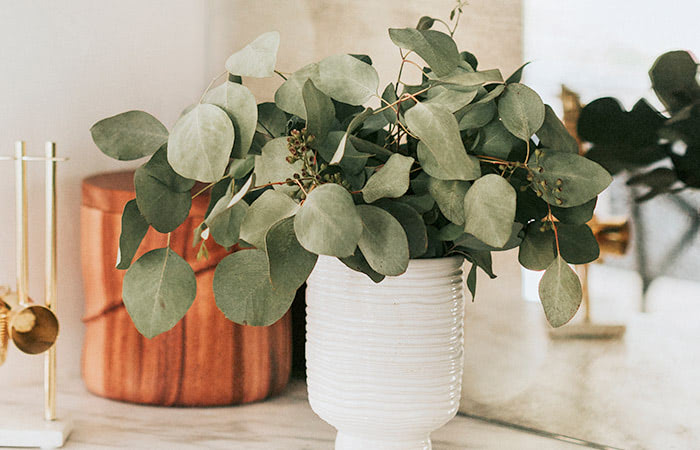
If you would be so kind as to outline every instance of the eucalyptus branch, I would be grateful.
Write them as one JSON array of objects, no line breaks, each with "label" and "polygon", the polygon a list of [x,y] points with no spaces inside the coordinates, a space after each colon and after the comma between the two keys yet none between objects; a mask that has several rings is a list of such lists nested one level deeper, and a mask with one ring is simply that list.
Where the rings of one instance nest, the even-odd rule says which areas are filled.
[{"label": "eucalyptus branch", "polygon": [[201,96],[199,102],[197,103],[201,104],[205,96],[211,88],[216,80],[229,73],[225,71],[213,78]]},{"label": "eucalyptus branch", "polygon": [[551,210],[551,206],[547,203],[548,212],[547,219],[551,224],[555,237],[555,241],[557,253],[558,256],[561,256],[559,243],[558,232],[554,217]]},{"label": "eucalyptus branch", "polygon": [[286,75],[285,77],[285,74],[275,69],[274,72],[284,80],[286,81],[288,79]]}]

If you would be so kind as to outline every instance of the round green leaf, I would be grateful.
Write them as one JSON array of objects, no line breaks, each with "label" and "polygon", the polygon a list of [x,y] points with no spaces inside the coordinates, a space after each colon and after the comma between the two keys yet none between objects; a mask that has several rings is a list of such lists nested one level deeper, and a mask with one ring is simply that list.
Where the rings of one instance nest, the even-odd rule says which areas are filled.
[{"label": "round green leaf", "polygon": [[397,198],[403,195],[409,189],[409,181],[410,171],[414,161],[413,158],[396,153],[391,156],[382,168],[381,168],[371,176],[362,190],[363,198],[367,203],[371,203],[381,198]]},{"label": "round green leaf", "polygon": [[280,41],[280,34],[276,31],[263,33],[253,41],[227,59],[225,65],[228,72],[235,75],[261,78],[273,76],[276,62],[277,53]]},{"label": "round green leaf", "polygon": [[370,266],[376,271],[386,276],[396,276],[405,272],[408,266],[409,258],[409,249],[406,234],[400,223],[388,212],[380,208],[369,205],[358,205],[357,209],[362,221],[362,233],[358,245]]},{"label": "round green leaf", "polygon": [[552,207],[551,209],[554,216],[560,221],[567,224],[585,224],[592,219],[597,201],[597,196],[591,200],[581,205],[568,208]]},{"label": "round green leaf", "polygon": [[700,98],[700,87],[697,76],[698,70],[698,64],[690,53],[686,51],[677,50],[665,53],[656,60],[650,70],[649,74],[654,91],[659,99],[669,111],[675,112]]},{"label": "round green leaf", "polygon": [[286,313],[295,297],[296,290],[284,291],[274,288],[270,280],[267,257],[263,250],[242,250],[229,255],[222,260],[218,265],[215,272],[213,283],[216,305],[229,320],[242,325],[265,326],[273,324]]},{"label": "round green leaf", "polygon": [[560,256],[557,256],[546,270],[539,284],[539,295],[547,319],[551,326],[555,327],[559,327],[565,324],[572,319],[578,310],[582,299],[582,289],[579,279],[577,275]]},{"label": "round green leaf", "polygon": [[258,118],[257,131],[267,134],[272,138],[280,137],[285,135],[287,131],[287,126],[288,118],[287,114],[283,111],[273,102],[266,102],[258,105]]},{"label": "round green leaf", "polygon": [[362,221],[349,192],[338,184],[324,184],[311,191],[295,217],[294,228],[299,243],[307,250],[318,255],[345,257],[353,254],[363,232]]},{"label": "round green leaf", "polygon": [[305,82],[310,79],[317,81],[319,76],[319,63],[313,63],[303,67],[292,74],[277,90],[274,97],[275,103],[280,109],[288,113],[296,115],[306,120],[306,111],[302,92]]},{"label": "round green leaf", "polygon": [[[282,182],[289,178],[293,178],[294,173],[300,172],[304,163],[300,160],[291,164],[285,159],[290,155],[286,138],[280,137],[270,141],[262,148],[261,155],[255,157],[255,167],[256,183],[262,184]],[[274,188],[283,192],[295,191],[299,188],[295,186],[279,185],[275,185]]]},{"label": "round green leaf", "polygon": [[152,338],[163,332],[170,330],[185,314],[194,301],[196,294],[196,279],[193,271],[187,262],[170,248],[160,248],[147,253],[137,260],[126,273],[123,284],[123,299],[126,309],[139,332],[148,338]]},{"label": "round green leaf", "polygon": [[416,210],[407,204],[397,201],[381,200],[374,204],[390,213],[402,226],[408,240],[409,254],[409,258],[417,258],[426,253],[428,243],[427,230],[422,217]]},{"label": "round green leaf", "polygon": [[224,247],[231,247],[237,243],[239,239],[239,235],[242,221],[245,216],[248,209],[248,204],[242,200],[227,208],[224,206],[232,199],[228,196],[223,196],[214,208],[215,211],[219,205],[223,205],[222,211],[212,217],[210,220],[208,217],[206,223],[215,242]]},{"label": "round green leaf", "polygon": [[135,198],[126,203],[123,212],[121,222],[121,229],[116,268],[120,270],[128,269],[135,254],[141,242],[148,231],[149,225],[138,209]]},{"label": "round green leaf", "polygon": [[603,167],[587,158],[571,153],[566,153],[544,149],[534,165],[532,186],[542,194],[542,198],[551,205],[568,208],[581,205],[593,199],[605,189],[612,182],[612,177]]},{"label": "round green leaf", "polygon": [[466,194],[464,200],[465,226],[465,232],[471,234],[483,242],[494,247],[503,247],[511,237],[516,208],[516,192],[509,182],[497,174],[489,174],[476,180]]},{"label": "round green leaf", "polygon": [[477,154],[494,157],[502,159],[507,159],[514,147],[521,142],[505,128],[500,120],[496,119],[489,123],[480,130],[480,136],[481,138],[475,151]]},{"label": "round green leaf", "polygon": [[144,111],[129,111],[102,120],[94,124],[90,130],[93,140],[99,149],[106,155],[118,160],[135,160],[152,154],[168,141],[168,132],[165,126],[154,117]]},{"label": "round green leaf", "polygon": [[559,248],[563,259],[571,264],[586,264],[594,261],[598,258],[600,253],[597,241],[591,229],[586,224],[572,225],[574,224],[558,223],[557,228],[559,239]]},{"label": "round green leaf", "polygon": [[554,232],[549,229],[544,231],[540,231],[541,222],[533,222],[526,227],[524,238],[519,248],[518,259],[521,265],[527,269],[537,271],[546,269],[552,262],[556,255],[556,245]]},{"label": "round green leaf", "polygon": [[376,70],[370,65],[346,54],[340,54],[327,57],[318,64],[318,81],[314,80],[317,87],[335,100],[352,105],[361,105],[368,101],[372,96],[377,95],[379,80]]},{"label": "round green leaf", "polygon": [[182,224],[187,217],[191,206],[191,195],[189,190],[194,183],[174,173],[168,165],[165,155],[165,147],[153,156],[149,162],[136,170],[134,177],[134,184],[138,209],[148,223],[161,233],[167,233],[172,231]]},{"label": "round green leaf", "polygon": [[497,110],[495,102],[491,101],[490,102],[480,103],[476,103],[469,105],[461,110],[461,117],[459,121],[459,126],[460,130],[465,130],[481,128],[490,123]]},{"label": "round green leaf", "polygon": [[525,85],[519,83],[507,84],[503,94],[499,97],[498,106],[499,116],[507,130],[517,137],[527,142],[530,138],[543,125],[545,114],[545,110],[543,102],[537,93]]},{"label": "round green leaf", "polygon": [[184,177],[203,182],[213,182],[218,180],[223,176],[229,161],[234,141],[234,127],[227,113],[220,108],[210,104],[199,104],[177,121],[168,140],[168,160],[174,171]]},{"label": "round green leaf", "polygon": [[439,105],[429,105],[418,103],[405,113],[406,123],[410,129],[414,133],[421,139],[418,150],[418,157],[422,165],[437,169],[431,171],[427,168],[425,169],[431,176],[441,179],[457,179],[469,181],[479,177],[481,173],[478,159],[466,153],[455,117],[445,108]]},{"label": "round green leaf", "polygon": [[456,69],[460,59],[459,52],[453,39],[448,35],[439,31],[426,29],[405,28],[403,29],[389,29],[389,35],[393,43],[399,47],[413,51],[425,61],[438,76],[446,76]]},{"label": "round green leaf", "polygon": [[285,194],[272,190],[267,190],[251,204],[241,224],[240,234],[240,238],[260,249],[265,249],[264,240],[266,235],[271,226],[284,218],[294,215],[299,206],[295,201]]},{"label": "round green leaf", "polygon": [[370,267],[362,253],[358,248],[353,255],[347,257],[339,258],[339,260],[349,268],[355,271],[363,273],[369,277],[374,283],[379,283],[386,277]]},{"label": "round green leaf", "polygon": [[265,238],[265,248],[268,256],[270,277],[273,287],[277,290],[286,291],[296,291],[307,279],[316,264],[318,256],[304,249],[297,240],[294,229],[294,217],[287,217],[274,224],[269,230]]},{"label": "round green leaf", "polygon": [[458,180],[441,180],[431,177],[429,181],[428,188],[430,193],[437,203],[440,210],[450,222],[459,225],[463,225],[465,221],[464,204],[466,194],[470,186],[469,182]]},{"label": "round green leaf", "polygon": [[257,125],[258,111],[255,98],[248,88],[240,84],[227,81],[208,92],[204,97],[203,101],[217,106],[224,110],[233,124],[235,137],[231,157],[240,159],[244,159],[250,148]]},{"label": "round green leaf", "polygon": [[560,151],[578,154],[578,144],[575,138],[571,136],[566,128],[549,105],[545,105],[545,114],[544,121],[541,127],[536,133],[540,141],[542,146]]}]

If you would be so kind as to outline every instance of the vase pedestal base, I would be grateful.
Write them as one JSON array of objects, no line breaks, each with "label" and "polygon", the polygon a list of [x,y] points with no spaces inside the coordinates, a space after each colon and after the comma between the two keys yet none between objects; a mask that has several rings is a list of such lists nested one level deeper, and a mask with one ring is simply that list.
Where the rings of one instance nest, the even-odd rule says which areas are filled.
[{"label": "vase pedestal base", "polygon": [[336,438],[335,445],[335,450],[356,450],[360,449],[365,450],[431,450],[432,446],[429,436],[413,439],[393,439],[383,440],[374,438],[360,437],[347,434],[339,431]]},{"label": "vase pedestal base", "polygon": [[53,421],[45,421],[42,417],[38,416],[33,417],[27,414],[18,414],[12,415],[4,413],[0,415],[0,448],[5,447],[36,447],[44,449],[59,448],[63,446],[71,432],[73,427],[72,421],[68,418],[64,417]]}]

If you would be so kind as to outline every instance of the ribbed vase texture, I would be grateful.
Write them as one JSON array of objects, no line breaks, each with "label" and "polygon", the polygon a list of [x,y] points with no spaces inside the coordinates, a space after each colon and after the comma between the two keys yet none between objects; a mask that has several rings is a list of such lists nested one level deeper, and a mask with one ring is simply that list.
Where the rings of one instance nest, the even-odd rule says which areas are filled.
[{"label": "ribbed vase texture", "polygon": [[363,274],[351,270],[335,258],[320,256],[308,281],[306,345],[308,394],[311,407],[319,416],[338,430],[335,449],[390,450],[431,449],[429,434],[444,425],[456,414],[459,404],[463,365],[463,301],[462,258],[411,260],[407,271],[399,277],[387,277],[377,285]]}]

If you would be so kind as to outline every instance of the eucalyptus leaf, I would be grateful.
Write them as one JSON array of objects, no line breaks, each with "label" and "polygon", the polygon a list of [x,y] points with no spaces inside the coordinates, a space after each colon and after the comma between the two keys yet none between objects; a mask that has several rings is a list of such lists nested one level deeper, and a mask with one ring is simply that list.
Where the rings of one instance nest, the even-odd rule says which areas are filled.
[{"label": "eucalyptus leaf", "polygon": [[257,105],[257,116],[258,118],[256,130],[259,132],[267,134],[269,137],[274,138],[281,137],[286,135],[288,117],[286,113],[282,110],[273,102],[266,102]]},{"label": "eucalyptus leaf", "polygon": [[[362,171],[365,166],[368,159],[371,155],[359,152],[355,149],[354,140],[347,140],[342,148],[343,152],[342,158],[338,164],[347,174],[352,175],[357,174]],[[347,134],[342,131],[331,131],[323,143],[315,146],[319,154],[323,160],[330,162],[337,153],[340,148],[341,143]]]},{"label": "eucalyptus leaf", "polygon": [[407,270],[409,259],[409,249],[406,234],[400,223],[388,212],[380,208],[369,205],[360,205],[355,208],[361,217],[362,233],[358,245],[370,266],[376,271],[386,276],[398,276]]},{"label": "eucalyptus leaf", "polygon": [[389,35],[393,43],[399,47],[413,51],[426,62],[437,76],[446,76],[456,69],[460,61],[459,51],[453,39],[447,34],[434,30],[424,30],[412,28],[405,28],[403,29],[389,29]]},{"label": "eucalyptus leaf", "polygon": [[264,251],[256,249],[239,251],[225,257],[217,266],[214,277],[213,286],[216,304],[228,319],[238,324],[256,326],[268,326],[278,321],[288,310],[296,294],[296,290],[285,291],[280,289],[275,289],[271,282],[268,270],[268,259]]},{"label": "eucalyptus leaf", "polygon": [[476,103],[466,106],[461,112],[461,117],[459,121],[459,126],[460,130],[465,130],[481,128],[490,123],[497,110],[495,102],[491,101],[492,102],[480,103]]},{"label": "eucalyptus leaf", "polygon": [[520,83],[522,76],[523,71],[524,69],[530,62],[528,61],[523,64],[512,74],[506,79],[506,84]]},{"label": "eucalyptus leaf", "polygon": [[521,265],[527,269],[536,271],[545,270],[552,262],[556,256],[556,245],[554,232],[549,228],[544,231],[540,231],[541,223],[533,222],[526,227],[524,239],[519,249],[518,258]]},{"label": "eucalyptus leaf", "polygon": [[387,200],[380,200],[374,204],[388,212],[401,224],[408,239],[409,253],[409,258],[418,258],[425,254],[427,250],[427,233],[426,226],[422,218],[414,208],[403,202]]},{"label": "eucalyptus leaf", "polygon": [[294,217],[287,217],[274,224],[267,233],[265,239],[265,248],[268,258],[270,279],[274,288],[284,292],[297,290],[306,280],[315,266],[318,256],[305,250],[298,242],[294,230]]},{"label": "eucalyptus leaf", "polygon": [[227,174],[234,180],[241,179],[250,173],[253,169],[255,165],[255,155],[248,155],[243,159],[233,159],[230,163]]},{"label": "eucalyptus leaf", "polygon": [[389,158],[394,153],[381,146],[361,138],[355,136],[349,135],[348,140],[353,146],[356,150],[369,156],[375,156],[385,160]]},{"label": "eucalyptus leaf", "polygon": [[475,150],[477,154],[494,157],[502,159],[507,159],[513,148],[521,142],[505,128],[501,120],[495,119],[485,126],[480,130],[481,138]]},{"label": "eucalyptus leaf", "polygon": [[479,177],[481,173],[478,159],[467,154],[461,139],[458,125],[454,116],[442,106],[419,103],[406,112],[405,119],[409,129],[421,139],[418,150],[418,158],[424,166],[428,163],[433,170],[425,169],[431,176],[441,179],[456,179],[469,181]]},{"label": "eucalyptus leaf", "polygon": [[93,140],[99,149],[106,155],[118,160],[135,160],[155,153],[168,139],[168,132],[164,125],[151,115],[142,111],[129,111],[99,121],[92,126],[90,130]]},{"label": "eucalyptus leaf", "polygon": [[465,226],[465,232],[473,235],[483,242],[494,247],[502,247],[507,243],[510,237],[516,210],[516,193],[513,187],[501,176],[494,174],[488,174],[476,180],[466,194],[464,200]]},{"label": "eucalyptus leaf", "polygon": [[407,204],[415,209],[418,213],[422,214],[432,209],[435,203],[435,201],[430,194],[425,194],[421,195],[404,195],[397,200]]},{"label": "eucalyptus leaf", "polygon": [[419,30],[426,30],[430,29],[433,25],[435,21],[436,20],[431,17],[427,16],[422,16],[419,20],[417,26],[416,24],[416,29]]},{"label": "eucalyptus leaf", "polygon": [[539,294],[544,310],[547,319],[551,326],[555,327],[559,327],[565,324],[571,320],[577,312],[581,302],[582,296],[582,288],[578,277],[575,273],[561,257],[557,256],[546,270],[539,284]]},{"label": "eucalyptus leaf", "polygon": [[233,125],[235,137],[231,157],[236,158],[244,158],[248,152],[250,148],[257,125],[258,117],[258,109],[255,98],[248,88],[240,84],[227,81],[227,82],[211,90],[204,96],[203,101],[217,106],[224,110],[229,117]]},{"label": "eucalyptus leaf", "polygon": [[364,202],[371,203],[382,198],[397,198],[405,194],[409,187],[409,178],[411,168],[414,162],[413,158],[396,153],[391,156],[382,168],[381,168],[370,177],[362,191]]},{"label": "eucalyptus leaf", "polygon": [[233,146],[235,133],[233,125],[227,113],[219,107],[209,104],[199,104],[176,122],[168,140],[168,160],[174,171],[184,177],[203,182],[212,182],[217,181],[224,175]]},{"label": "eucalyptus leaf", "polygon": [[537,161],[533,172],[534,176],[533,187],[542,194],[542,198],[551,205],[563,207],[574,207],[585,203],[593,199],[611,183],[612,178],[608,172],[596,163],[577,154],[567,153],[543,149]]},{"label": "eucalyptus leaf", "polygon": [[196,280],[193,270],[186,261],[170,248],[161,248],[150,251],[137,260],[126,273],[124,280],[122,297],[127,311],[139,332],[149,339],[171,329],[183,317],[194,301],[196,294]]},{"label": "eucalyptus leaf", "polygon": [[505,84],[500,84],[495,86],[489,91],[483,90],[484,93],[483,96],[478,96],[476,103],[486,103],[490,102],[500,96],[504,92],[505,88]]},{"label": "eucalyptus leaf", "polygon": [[347,257],[339,258],[339,260],[349,268],[355,271],[363,273],[369,277],[374,283],[379,283],[386,277],[372,269],[366,260],[359,248],[357,248],[353,255]]},{"label": "eucalyptus leaf", "polygon": [[658,98],[669,111],[674,113],[686,106],[700,100],[700,85],[698,81],[698,64],[689,52],[677,50],[665,53],[657,58],[649,72],[653,88]]},{"label": "eucalyptus leaf", "polygon": [[293,216],[299,208],[298,204],[288,196],[275,190],[267,190],[250,205],[242,221],[240,229],[240,238],[258,248],[265,249],[265,237],[270,227],[284,218]]},{"label": "eucalyptus leaf", "polygon": [[352,105],[361,105],[368,101],[372,96],[377,95],[379,80],[376,70],[372,66],[346,54],[340,54],[327,57],[318,63],[318,80],[313,79],[317,87],[335,100]]},{"label": "eucalyptus leaf", "polygon": [[[288,148],[286,138],[281,137],[269,141],[263,148],[260,156],[255,156],[255,167],[254,172],[256,176],[257,183],[262,184],[284,182],[285,180],[293,178],[294,174],[300,172],[303,166],[303,162],[299,160],[291,164],[285,159],[290,155]],[[294,186],[278,185],[274,185],[274,189],[284,192],[296,191],[298,187]]]},{"label": "eucalyptus leaf", "polygon": [[519,138],[527,142],[530,138],[543,125],[545,114],[545,110],[543,102],[537,93],[525,85],[517,83],[507,85],[502,95],[499,97],[498,108],[499,115],[506,129]]},{"label": "eucalyptus leaf", "polygon": [[363,224],[357,209],[349,192],[339,185],[335,184],[324,184],[312,190],[299,210],[295,218],[294,226],[297,238],[300,244],[307,250],[318,255],[345,257],[353,254],[363,232]]},{"label": "eucalyptus leaf", "polygon": [[578,154],[578,144],[574,138],[569,134],[566,128],[556,115],[553,110],[549,105],[545,105],[545,115],[543,124],[536,133],[543,147],[545,147],[561,151]]},{"label": "eucalyptus leaf", "polygon": [[[476,96],[478,91],[477,91],[476,87],[464,91],[446,88],[442,86],[436,86],[428,92],[428,100],[424,102],[427,104],[438,104],[448,109],[452,114],[468,105]],[[429,93],[435,93],[432,95]]]},{"label": "eucalyptus leaf", "polygon": [[511,233],[506,244],[500,247],[491,246],[483,242],[471,234],[467,233],[463,233],[459,238],[454,239],[454,244],[460,247],[464,247],[472,252],[477,251],[486,251],[490,252],[495,251],[505,251],[519,246],[522,242],[522,235],[521,231],[524,226],[518,222],[514,222],[511,227]]},{"label": "eucalyptus leaf", "polygon": [[306,120],[306,109],[304,104],[302,90],[305,83],[308,79],[318,80],[319,74],[319,63],[313,63],[303,67],[292,74],[277,90],[274,97],[275,104],[282,110],[288,113],[296,115]]},{"label": "eucalyptus leaf", "polygon": [[472,265],[468,274],[466,282],[468,288],[472,296],[472,301],[474,301],[476,295],[477,281],[477,273],[476,268],[477,268],[476,264],[472,263]]},{"label": "eucalyptus leaf", "polygon": [[597,201],[597,197],[581,205],[569,208],[551,207],[553,215],[560,221],[567,224],[584,224],[588,222],[592,219]]},{"label": "eucalyptus leaf", "polygon": [[174,230],[186,220],[191,206],[191,195],[189,189],[185,190],[184,188],[191,188],[194,183],[175,174],[169,166],[166,159],[165,147],[154,154],[148,163],[136,170],[134,177],[134,184],[138,209],[149,224],[158,231],[162,233],[168,233]]},{"label": "eucalyptus leaf", "polygon": [[[238,242],[241,224],[248,210],[248,205],[245,201],[241,200],[229,207],[225,205],[231,201],[225,196],[218,201],[217,206],[223,205],[222,211],[212,217],[205,222],[209,229],[212,237],[219,245],[226,248],[231,247]],[[214,210],[218,209],[215,206]]]},{"label": "eucalyptus leaf", "polygon": [[120,270],[128,269],[131,264],[131,262],[148,230],[149,225],[138,209],[135,198],[126,203],[123,212],[121,220],[121,233],[120,233],[118,254],[116,268]]},{"label": "eucalyptus leaf", "polygon": [[465,215],[464,206],[465,196],[471,184],[469,182],[458,180],[441,180],[431,177],[428,184],[429,192],[435,200],[443,215],[451,222],[458,225],[464,225],[465,221]]},{"label": "eucalyptus leaf", "polygon": [[269,77],[274,75],[277,53],[280,42],[280,35],[278,31],[267,32],[262,34],[242,49],[230,56],[227,60],[225,65],[228,72],[235,75],[259,78]]},{"label": "eucalyptus leaf", "polygon": [[458,225],[454,223],[450,222],[443,227],[438,230],[437,236],[440,240],[449,242],[456,240],[464,234],[463,230],[463,226]]},{"label": "eucalyptus leaf", "polygon": [[302,90],[302,95],[306,112],[306,118],[307,122],[306,127],[309,133],[314,136],[317,142],[322,142],[326,137],[333,123],[335,116],[335,111],[333,103],[329,97],[318,89],[317,89],[312,80],[308,79],[304,84]]},{"label": "eucalyptus leaf", "polygon": [[[385,107],[384,103],[386,103],[386,106],[390,105],[394,103],[398,100],[395,87],[393,83],[389,83],[385,88],[383,92],[381,97],[384,101],[382,107]],[[394,124],[397,120],[397,111],[400,111],[401,105],[397,104],[392,107],[389,107],[382,112],[382,113],[388,122]]]},{"label": "eucalyptus leaf", "polygon": [[484,71],[467,71],[458,69],[445,76],[441,76],[435,80],[440,84],[450,84],[468,87],[480,86],[491,83],[502,83],[503,79],[500,71],[496,69],[492,69]]},{"label": "eucalyptus leaf", "polygon": [[557,228],[559,239],[559,247],[562,258],[569,263],[574,264],[586,264],[595,261],[600,255],[599,247],[596,239],[591,229],[585,224],[573,224],[559,223]]},{"label": "eucalyptus leaf", "polygon": [[344,134],[339,142],[336,150],[329,162],[331,164],[339,164],[344,157],[346,149],[346,145],[348,138],[352,132],[354,132],[373,112],[372,108],[366,108],[351,120]]}]

